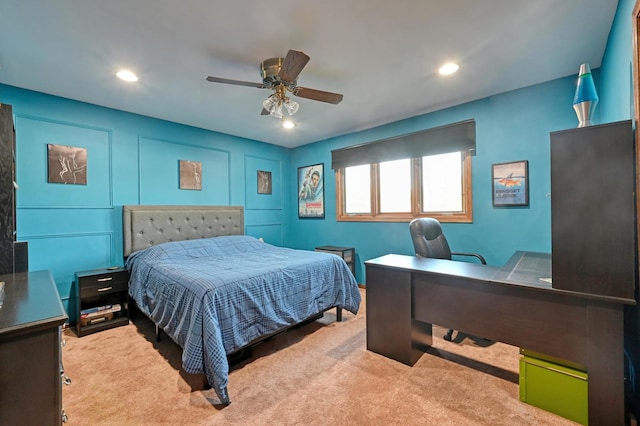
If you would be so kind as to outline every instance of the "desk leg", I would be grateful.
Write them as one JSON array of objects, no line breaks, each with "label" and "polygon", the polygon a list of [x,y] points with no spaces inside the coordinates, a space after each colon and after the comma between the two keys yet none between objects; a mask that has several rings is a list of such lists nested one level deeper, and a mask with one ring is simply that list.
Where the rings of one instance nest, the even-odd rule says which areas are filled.
[{"label": "desk leg", "polygon": [[623,306],[619,305],[608,304],[606,305],[589,305],[587,315],[588,342],[589,340],[587,359],[589,425],[625,425],[624,377]]},{"label": "desk leg", "polygon": [[410,366],[414,365],[424,352],[432,343],[432,325],[412,320],[412,301],[411,276],[410,272],[367,266],[366,309],[367,349],[398,361]]}]

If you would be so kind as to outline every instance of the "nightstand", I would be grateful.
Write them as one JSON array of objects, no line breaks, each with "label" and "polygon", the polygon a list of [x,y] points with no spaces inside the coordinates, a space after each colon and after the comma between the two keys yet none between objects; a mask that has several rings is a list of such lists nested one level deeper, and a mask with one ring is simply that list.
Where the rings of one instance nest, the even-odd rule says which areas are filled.
[{"label": "nightstand", "polygon": [[326,245],[328,246],[324,246],[316,247],[314,251],[331,253],[342,257],[349,267],[352,273],[355,277],[355,248],[345,247],[341,247]]},{"label": "nightstand", "polygon": [[126,269],[119,267],[76,272],[75,277],[75,282],[77,301],[77,335],[81,337],[99,331],[127,324],[129,323],[128,290],[128,283],[129,275]]}]

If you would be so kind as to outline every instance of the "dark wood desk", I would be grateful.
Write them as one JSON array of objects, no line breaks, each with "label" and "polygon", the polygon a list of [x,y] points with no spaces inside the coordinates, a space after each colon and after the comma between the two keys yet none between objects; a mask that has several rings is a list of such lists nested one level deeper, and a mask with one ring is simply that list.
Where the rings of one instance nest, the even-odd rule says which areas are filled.
[{"label": "dark wood desk", "polygon": [[623,314],[625,304],[635,304],[635,300],[600,296],[555,289],[539,278],[550,278],[550,254],[518,252],[501,268],[477,264],[390,254],[366,262],[367,349],[412,366],[432,344],[432,323],[524,348],[562,360],[567,364],[588,371],[589,425],[625,425],[624,379]]}]

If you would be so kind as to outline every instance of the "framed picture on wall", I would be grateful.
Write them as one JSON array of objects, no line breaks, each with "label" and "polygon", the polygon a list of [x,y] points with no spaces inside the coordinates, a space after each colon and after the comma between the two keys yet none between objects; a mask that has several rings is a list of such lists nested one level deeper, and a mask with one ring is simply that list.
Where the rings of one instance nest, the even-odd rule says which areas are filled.
[{"label": "framed picture on wall", "polygon": [[528,161],[525,160],[521,161],[492,164],[492,180],[493,206],[529,206]]},{"label": "framed picture on wall", "polygon": [[259,170],[257,172],[257,179],[258,191],[257,189],[258,194],[272,194],[272,172]]},{"label": "framed picture on wall", "polygon": [[201,162],[185,160],[179,160],[179,188],[189,190],[202,190],[202,164]]},{"label": "framed picture on wall", "polygon": [[48,183],[54,183],[87,185],[87,149],[83,148],[51,144],[47,144],[48,178]]},{"label": "framed picture on wall", "polygon": [[324,191],[323,181],[324,183],[323,163],[319,164],[308,166],[298,168],[298,214],[299,218],[324,218],[325,214]]}]

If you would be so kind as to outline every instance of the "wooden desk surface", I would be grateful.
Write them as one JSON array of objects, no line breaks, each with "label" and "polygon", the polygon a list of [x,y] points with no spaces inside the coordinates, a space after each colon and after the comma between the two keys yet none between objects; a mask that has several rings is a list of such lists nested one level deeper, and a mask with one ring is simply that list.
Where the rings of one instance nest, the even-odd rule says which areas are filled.
[{"label": "wooden desk surface", "polygon": [[553,288],[552,284],[544,280],[552,277],[550,253],[521,251],[516,251],[503,267],[498,267],[476,263],[444,260],[394,254],[388,254],[380,257],[365,261],[365,265],[375,266],[406,271],[425,272],[432,274],[458,277],[471,281],[483,282],[489,285],[501,285],[527,287],[533,290],[547,291],[559,295],[568,295],[573,297],[584,298],[629,305],[636,305],[636,300],[601,295],[577,292]]},{"label": "wooden desk surface", "polygon": [[507,283],[522,284],[543,288],[552,288],[552,282],[551,253],[535,252],[517,251],[511,257],[497,272],[492,279],[498,281]]},{"label": "wooden desk surface", "polygon": [[407,271],[428,271],[435,274],[450,275],[464,277],[471,279],[484,280],[491,280],[500,268],[469,262],[455,262],[446,260],[394,254],[388,254],[377,258],[365,261],[365,265],[372,265]]}]

